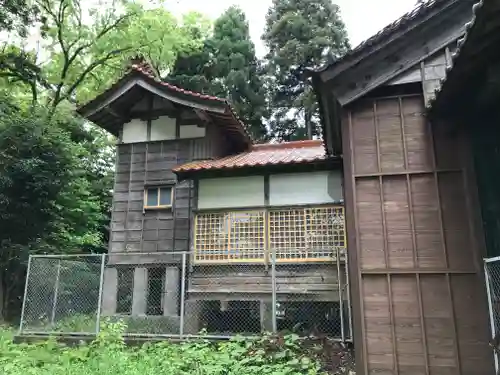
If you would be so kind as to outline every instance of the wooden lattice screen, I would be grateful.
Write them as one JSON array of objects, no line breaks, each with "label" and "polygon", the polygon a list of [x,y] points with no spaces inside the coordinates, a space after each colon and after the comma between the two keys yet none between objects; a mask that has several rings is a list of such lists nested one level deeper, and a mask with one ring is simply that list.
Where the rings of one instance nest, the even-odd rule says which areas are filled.
[{"label": "wooden lattice screen", "polygon": [[321,261],[333,259],[338,249],[345,250],[345,244],[344,208],[340,206],[323,206],[317,207],[244,211],[200,213],[195,218],[194,253],[194,262],[198,263],[255,262],[269,262],[274,248],[277,261],[283,262],[306,261]]}]

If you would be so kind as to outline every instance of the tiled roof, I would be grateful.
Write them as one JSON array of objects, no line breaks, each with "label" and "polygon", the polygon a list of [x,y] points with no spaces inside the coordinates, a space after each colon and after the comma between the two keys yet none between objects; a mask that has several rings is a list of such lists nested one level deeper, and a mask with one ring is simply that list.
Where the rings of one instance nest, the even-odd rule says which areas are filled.
[{"label": "tiled roof", "polygon": [[249,151],[215,160],[210,160],[196,161],[181,165],[173,169],[174,173],[191,172],[209,170],[221,170],[241,168],[277,165],[300,164],[304,164],[327,159],[323,145],[322,140],[307,140],[273,144],[269,144],[253,145]]},{"label": "tiled roof", "polygon": [[226,127],[231,128],[240,133],[251,143],[252,139],[246,128],[234,111],[229,102],[225,99],[210,95],[203,94],[180,88],[162,80],[154,72],[154,70],[145,60],[135,59],[120,79],[99,95],[93,99],[77,108],[78,113],[83,114],[87,108],[91,108],[94,103],[98,103],[102,98],[111,95],[114,90],[129,79],[133,75],[139,75],[150,83],[159,88],[168,90],[170,93],[179,95],[187,100],[191,99],[198,102],[202,101],[224,109],[224,113],[218,113],[207,110],[215,122],[223,123]]},{"label": "tiled roof", "polygon": [[[485,6],[486,1],[489,5],[492,5],[494,1],[488,0],[479,0],[472,8],[472,18],[466,25],[466,34],[458,41],[457,50],[452,55],[452,59],[451,63],[446,70],[446,76],[442,79],[441,79],[439,87],[435,90],[435,95],[428,105],[431,111],[437,106],[442,96],[444,96],[446,90],[452,93],[457,89],[450,87],[448,90],[448,86],[451,86],[451,81],[462,82],[463,80],[462,72],[457,69],[457,65],[460,59],[465,60],[467,59],[463,52],[467,44],[475,45],[474,41],[472,40],[474,29],[482,27],[486,28],[484,19],[481,20],[477,19],[481,17],[486,18],[488,9]],[[476,37],[480,42],[484,35],[480,35],[483,30],[477,30],[478,35]],[[496,27],[500,27],[500,22],[497,22]],[[491,32],[496,30],[492,29],[487,31]],[[487,26],[491,28],[491,24]],[[470,55],[469,58],[473,58]]]},{"label": "tiled roof", "polygon": [[452,2],[454,0],[429,0],[416,5],[413,9],[402,16],[382,29],[374,35],[367,39],[338,59],[317,69],[316,71],[321,72],[326,70],[340,62],[358,56],[363,52],[373,47],[389,38],[392,35],[407,26],[420,19],[425,19],[425,16],[440,5]]},{"label": "tiled roof", "polygon": [[137,71],[145,75],[171,90],[186,95],[191,96],[205,100],[212,101],[221,102],[229,105],[228,100],[214,96],[199,93],[188,90],[183,89],[162,80],[158,77],[149,69],[147,65],[141,64],[132,64],[130,69]]}]

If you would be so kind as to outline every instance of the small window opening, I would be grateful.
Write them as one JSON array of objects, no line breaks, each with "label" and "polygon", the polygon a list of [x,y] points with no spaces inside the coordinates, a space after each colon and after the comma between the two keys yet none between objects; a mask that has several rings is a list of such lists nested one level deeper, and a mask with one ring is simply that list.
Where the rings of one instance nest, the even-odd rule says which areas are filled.
[{"label": "small window opening", "polygon": [[168,208],[172,207],[173,195],[173,187],[169,186],[165,187],[149,187],[145,189],[144,198],[144,208],[148,209],[161,208]]}]

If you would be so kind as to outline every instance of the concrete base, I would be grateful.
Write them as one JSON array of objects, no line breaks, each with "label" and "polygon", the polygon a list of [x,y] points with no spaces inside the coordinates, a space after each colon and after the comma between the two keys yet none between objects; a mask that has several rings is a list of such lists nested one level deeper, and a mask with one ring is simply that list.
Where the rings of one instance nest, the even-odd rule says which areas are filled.
[{"label": "concrete base", "polygon": [[261,299],[260,304],[260,312],[261,330],[264,332],[272,332],[273,330],[273,315],[272,302],[268,301],[262,301]]},{"label": "concrete base", "polygon": [[111,268],[105,268],[104,273],[103,283],[102,300],[102,308],[101,306],[102,315],[107,316],[112,315],[116,313],[117,301],[118,274],[117,270],[118,269],[110,267]]},{"label": "concrete base", "polygon": [[192,334],[194,335],[199,333],[203,327],[201,325],[201,318],[203,307],[204,301],[185,301],[184,326],[184,334]]}]

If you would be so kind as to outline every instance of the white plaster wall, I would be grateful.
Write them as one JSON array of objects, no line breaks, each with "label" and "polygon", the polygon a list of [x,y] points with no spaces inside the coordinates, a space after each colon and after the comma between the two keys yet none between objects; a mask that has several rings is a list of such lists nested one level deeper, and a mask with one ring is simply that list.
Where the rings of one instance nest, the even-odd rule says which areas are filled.
[{"label": "white plaster wall", "polygon": [[235,177],[208,179],[199,180],[198,203],[198,209],[241,207],[263,206],[265,202],[264,197],[264,176],[246,176],[244,177]]},{"label": "white plaster wall", "polygon": [[269,200],[269,204],[272,206],[331,203],[342,199],[342,192],[340,171],[320,171],[316,172],[312,172],[270,175]]},{"label": "white plaster wall", "polygon": [[122,140],[123,143],[130,143],[143,142],[147,141],[147,122],[142,120],[136,119],[132,119],[131,121],[123,125]]},{"label": "white plaster wall", "polygon": [[206,131],[205,127],[199,127],[196,125],[181,125],[180,128],[180,138],[200,138],[205,136],[206,132]]},{"label": "white plaster wall", "polygon": [[176,120],[177,119],[165,116],[163,116],[151,121],[151,136],[150,140],[152,141],[167,140],[176,139]]}]

